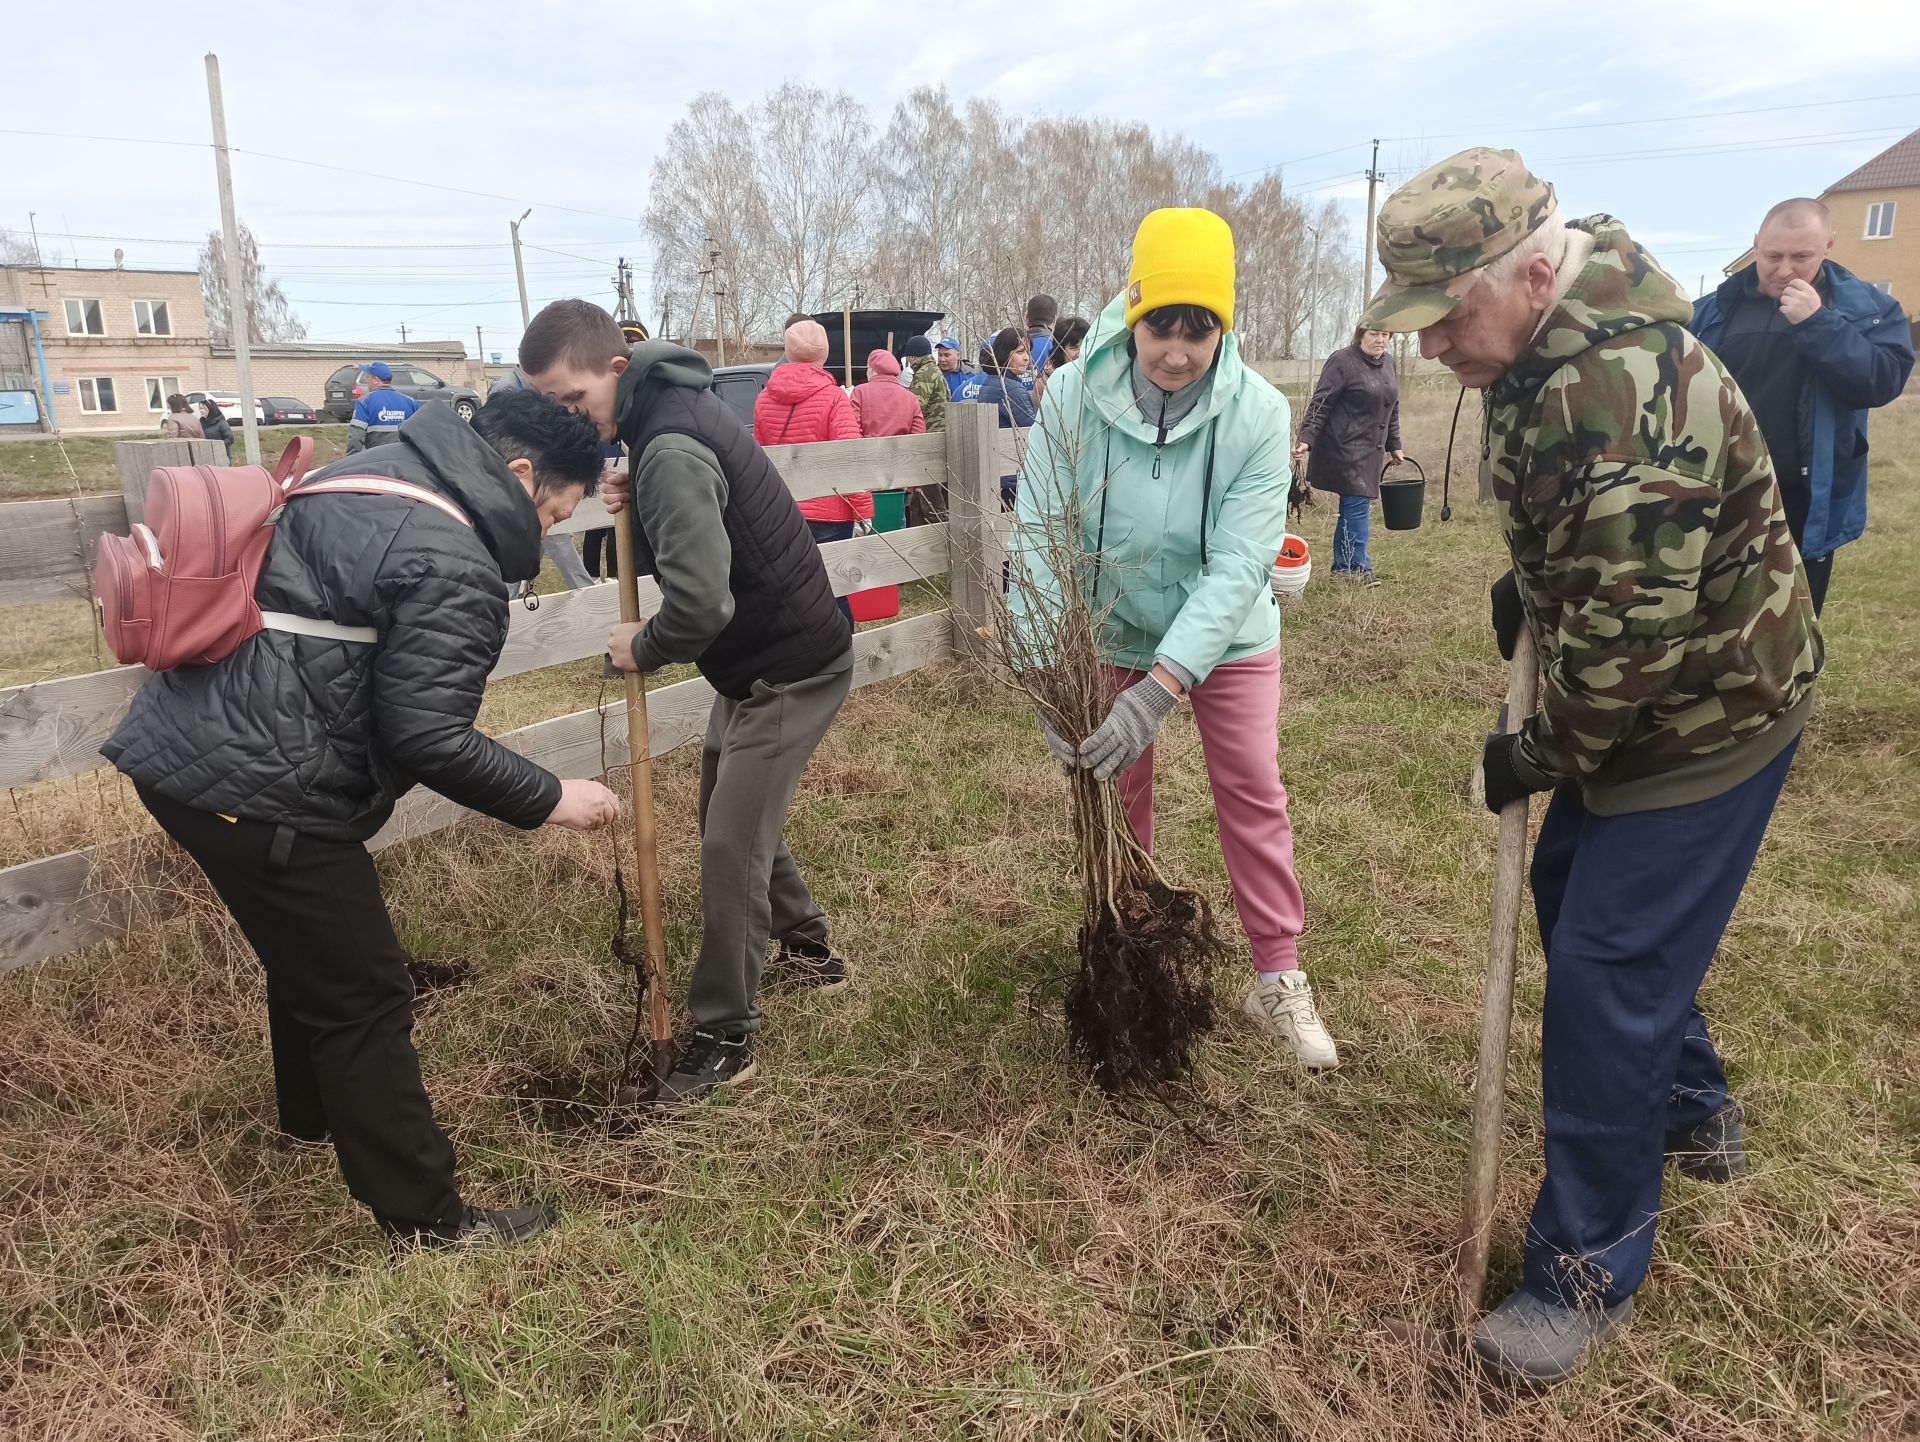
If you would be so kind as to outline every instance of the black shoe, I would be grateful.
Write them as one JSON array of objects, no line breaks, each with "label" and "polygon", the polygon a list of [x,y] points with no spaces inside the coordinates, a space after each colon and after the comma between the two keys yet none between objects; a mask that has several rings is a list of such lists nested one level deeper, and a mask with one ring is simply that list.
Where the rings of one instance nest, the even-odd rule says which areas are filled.
[{"label": "black shoe", "polygon": [[528,1206],[498,1209],[467,1208],[463,1221],[456,1226],[441,1229],[400,1226],[381,1219],[381,1226],[388,1232],[396,1249],[440,1250],[499,1247],[527,1242],[553,1227],[558,1221],[558,1213],[545,1203]]},{"label": "black shoe", "polygon": [[654,1106],[670,1107],[687,1106],[706,1099],[717,1089],[749,1078],[755,1071],[751,1033],[730,1034],[696,1029],[691,1041],[654,1099]]},{"label": "black shoe", "polygon": [[1665,1143],[1665,1153],[1682,1173],[1700,1180],[1718,1183],[1729,1182],[1748,1171],[1744,1147],[1743,1108],[1738,1099],[1730,1099],[1715,1114],[1688,1132],[1668,1133]]},{"label": "black shoe", "polygon": [[827,943],[800,939],[779,942],[763,973],[761,987],[767,990],[809,990],[831,992],[843,989],[848,983],[848,962]]}]

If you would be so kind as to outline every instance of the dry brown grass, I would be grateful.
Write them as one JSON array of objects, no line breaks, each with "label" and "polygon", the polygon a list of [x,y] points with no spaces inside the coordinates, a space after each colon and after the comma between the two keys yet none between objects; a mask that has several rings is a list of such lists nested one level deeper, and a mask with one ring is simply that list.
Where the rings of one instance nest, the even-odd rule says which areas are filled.
[{"label": "dry brown grass", "polygon": [[[790,835],[859,967],[849,994],[770,1001],[761,1081],[683,1123],[622,1140],[545,1129],[526,1093],[537,1078],[616,1066],[628,1002],[605,948],[611,904],[607,840],[470,826],[382,861],[405,937],[425,959],[469,964],[472,979],[424,1000],[418,1034],[429,1081],[476,1201],[543,1192],[563,1205],[560,1231],[500,1256],[387,1258],[323,1153],[277,1151],[257,971],[214,914],[0,979],[0,1434],[25,1438],[1031,1438],[1035,1439],[1894,1438],[1920,1432],[1920,756],[1920,622],[1906,558],[1920,539],[1920,407],[1876,421],[1876,526],[1837,568],[1822,707],[1705,997],[1750,1117],[1755,1173],[1726,1189],[1675,1179],[1638,1319],[1583,1375],[1542,1399],[1422,1370],[1378,1329],[1388,1313],[1441,1318],[1465,1147],[1492,830],[1457,794],[1504,679],[1482,616],[1497,543],[1488,517],[1468,505],[1448,528],[1379,537],[1380,590],[1316,588],[1288,610],[1282,740],[1310,915],[1302,952],[1347,1060],[1338,1074],[1308,1079],[1245,1032],[1223,1030],[1200,1052],[1205,1134],[1119,1119],[1069,1065],[1056,1016],[1078,911],[1057,774],[1012,700],[948,667],[855,695],[809,773]],[[1524,948],[1493,1287],[1510,1283],[1539,1158],[1537,1062],[1541,959]],[[1228,897],[1194,734],[1181,716],[1162,751],[1161,848],[1175,874]],[[670,961],[682,982],[698,932],[693,754],[682,751],[658,766]],[[1223,1004],[1244,981],[1236,967],[1216,979]],[[1323,506],[1306,523],[1320,545],[1333,519]]]}]

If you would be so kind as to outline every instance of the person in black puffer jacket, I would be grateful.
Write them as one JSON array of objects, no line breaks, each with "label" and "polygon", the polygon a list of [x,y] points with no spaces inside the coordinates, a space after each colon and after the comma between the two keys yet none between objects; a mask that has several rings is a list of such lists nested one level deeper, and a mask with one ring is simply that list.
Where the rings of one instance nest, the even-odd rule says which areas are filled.
[{"label": "person in black puffer jacket", "polygon": [[756,1002],[770,937],[779,948],[768,980],[831,989],[846,984],[845,961],[828,946],[828,923],[783,842],[787,812],[806,765],[852,687],[851,625],[836,605],[821,555],[784,480],[726,403],[714,396],[707,361],[690,350],[658,341],[629,346],[608,314],[588,301],[557,301],[536,316],[520,342],[520,366],[533,386],[590,415],[604,440],[625,442],[632,465],[631,485],[610,479],[605,499],[610,512],[633,500],[637,563],[656,574],[662,603],[650,622],[612,627],[608,658],[624,670],[650,671],[671,663],[695,662],[717,693],[706,736],[699,807],[702,842],[703,937],[687,995],[695,1038],[658,1094],[661,1105],[685,1105],[749,1074],[761,1014]]},{"label": "person in black puffer jacket", "polygon": [[[319,470],[309,477],[376,476],[406,481],[445,498],[466,520],[419,500],[379,495],[321,495],[291,500],[279,516],[255,593],[262,609],[320,625],[259,631],[225,659],[150,676],[103,752],[131,780],[154,819],[197,860],[259,957],[265,973],[280,1130],[298,1141],[332,1141],[348,1188],[396,1239],[430,1243],[522,1240],[552,1224],[544,1206],[486,1211],[465,1206],[454,1184],[454,1148],[434,1122],[411,1039],[413,986],[365,843],[388,819],[399,796],[418,782],[458,803],[525,829],[545,823],[587,830],[613,821],[619,804],[599,781],[563,780],[473,729],[483,689],[508,634],[507,584],[538,573],[543,533],[597,486],[603,461],[592,425],[541,396],[525,391],[488,404],[469,427],[444,406],[424,407],[400,427],[394,443]],[[323,634],[327,628],[371,628],[372,642]]]}]

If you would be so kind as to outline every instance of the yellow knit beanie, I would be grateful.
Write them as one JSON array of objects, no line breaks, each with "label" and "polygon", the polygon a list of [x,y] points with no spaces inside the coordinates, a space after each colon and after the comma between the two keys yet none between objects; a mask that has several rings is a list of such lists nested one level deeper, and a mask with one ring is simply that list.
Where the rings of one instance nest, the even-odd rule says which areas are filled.
[{"label": "yellow knit beanie", "polygon": [[1139,225],[1133,246],[1124,320],[1129,329],[1147,312],[1167,305],[1190,304],[1204,307],[1217,315],[1228,333],[1233,327],[1235,280],[1234,240],[1229,225],[1215,213],[1199,208],[1166,208],[1153,211]]}]

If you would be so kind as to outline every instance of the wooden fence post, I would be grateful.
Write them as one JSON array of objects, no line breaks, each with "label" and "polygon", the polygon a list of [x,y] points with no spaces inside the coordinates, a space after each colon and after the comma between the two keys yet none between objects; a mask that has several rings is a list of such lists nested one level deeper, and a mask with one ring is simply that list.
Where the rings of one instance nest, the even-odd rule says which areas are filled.
[{"label": "wooden fence post", "polygon": [[161,466],[228,465],[225,447],[215,440],[168,440],[119,441],[115,447],[115,457],[129,525],[143,522],[148,479],[152,470]]},{"label": "wooden fence post", "polygon": [[949,404],[946,427],[949,520],[951,608],[956,653],[971,654],[985,644],[976,629],[991,625],[996,611],[988,587],[1000,587],[1004,555],[998,474],[994,458],[997,421],[995,409],[978,403]]}]

